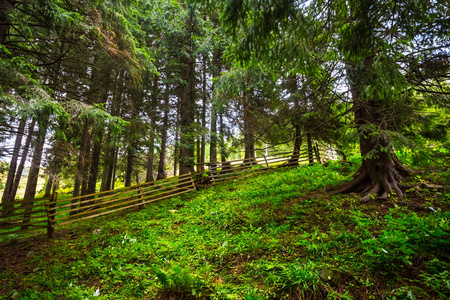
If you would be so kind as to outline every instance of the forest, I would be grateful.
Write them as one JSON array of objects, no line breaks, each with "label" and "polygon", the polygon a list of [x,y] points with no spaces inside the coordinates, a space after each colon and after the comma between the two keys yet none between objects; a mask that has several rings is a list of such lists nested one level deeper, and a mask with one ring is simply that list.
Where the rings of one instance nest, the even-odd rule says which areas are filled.
[{"label": "forest", "polygon": [[[225,0],[221,1],[199,0],[0,0],[0,228],[0,295],[8,299],[218,299],[447,299],[450,295],[450,262],[446,254],[450,241],[450,2],[446,0]],[[117,193],[129,193],[136,211],[127,214],[123,211],[87,220],[101,199],[112,202]],[[33,223],[32,206],[46,209],[51,239],[25,231]],[[62,217],[81,221],[54,229],[50,224]],[[71,209],[67,216],[48,205],[50,198]],[[188,175],[196,191],[179,182]],[[213,182],[226,173],[231,176],[227,183]],[[152,191],[161,194],[161,201],[153,204]],[[10,218],[21,215],[21,225]],[[26,233],[9,232],[16,226]],[[241,175],[254,169],[257,175]]]}]

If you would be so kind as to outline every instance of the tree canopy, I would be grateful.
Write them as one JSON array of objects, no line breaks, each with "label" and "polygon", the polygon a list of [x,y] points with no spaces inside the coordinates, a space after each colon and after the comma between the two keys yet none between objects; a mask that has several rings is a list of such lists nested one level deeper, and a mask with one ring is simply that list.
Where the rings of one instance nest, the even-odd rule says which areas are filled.
[{"label": "tree canopy", "polygon": [[[292,151],[293,160],[303,147],[310,150],[314,141],[333,148],[346,160],[348,156],[359,152],[364,160],[354,180],[336,188],[337,192],[362,192],[362,200],[367,201],[375,197],[386,198],[393,192],[402,199],[401,178],[411,173],[411,163],[423,165],[444,162],[448,155],[449,93],[449,22],[446,1],[301,1],[285,0],[169,1],[50,1],[3,1],[0,5],[0,86],[1,90],[0,137],[0,155],[10,163],[7,188],[2,201],[11,201],[15,198],[14,179],[28,163],[36,167],[37,175],[44,169],[48,187],[56,187],[59,181],[73,187],[73,196],[95,192],[97,182],[101,182],[101,190],[112,189],[118,179],[129,185],[134,181],[150,181],[172,175],[203,170],[205,165],[236,158],[252,159],[269,151]],[[402,163],[397,153],[413,150],[412,156]],[[32,199],[36,191],[33,182],[28,193]]]}]

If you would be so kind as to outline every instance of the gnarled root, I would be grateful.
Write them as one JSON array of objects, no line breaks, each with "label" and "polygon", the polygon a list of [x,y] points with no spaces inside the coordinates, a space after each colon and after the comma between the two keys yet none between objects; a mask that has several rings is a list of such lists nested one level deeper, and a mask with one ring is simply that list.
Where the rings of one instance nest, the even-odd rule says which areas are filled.
[{"label": "gnarled root", "polygon": [[404,198],[404,193],[401,188],[399,183],[403,176],[406,176],[412,173],[412,171],[400,163],[397,157],[394,154],[392,161],[384,166],[384,168],[368,164],[364,160],[362,165],[354,175],[354,179],[347,183],[329,188],[326,190],[335,193],[361,193],[363,194],[360,200],[363,204],[372,200],[386,200],[390,195],[395,194],[400,200]]}]

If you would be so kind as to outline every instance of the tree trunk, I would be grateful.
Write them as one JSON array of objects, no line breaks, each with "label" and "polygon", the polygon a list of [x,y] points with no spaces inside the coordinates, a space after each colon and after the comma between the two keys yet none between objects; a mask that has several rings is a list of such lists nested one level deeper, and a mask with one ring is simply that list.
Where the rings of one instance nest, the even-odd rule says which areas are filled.
[{"label": "tree trunk", "polygon": [[309,164],[313,164],[314,162],[314,155],[312,141],[312,137],[310,132],[308,132],[307,135],[307,140],[308,152],[308,156]]},{"label": "tree trunk", "polygon": [[220,137],[219,142],[220,146],[220,150],[221,160],[222,170],[226,171],[231,169],[231,164],[232,163],[228,162],[227,163],[228,155],[225,143],[225,126],[224,121],[223,112],[222,110],[219,114],[219,124],[220,128],[219,129]]},{"label": "tree trunk", "polygon": [[362,165],[354,176],[354,179],[348,183],[336,187],[336,191],[344,193],[349,192],[363,192],[361,202],[367,202],[373,199],[387,199],[392,192],[396,194],[399,199],[403,199],[404,195],[399,186],[399,182],[402,177],[410,174],[411,170],[401,164],[390,146],[389,138],[385,132],[387,129],[387,124],[384,118],[385,107],[383,107],[380,100],[375,98],[369,100],[362,98],[362,92],[366,86],[363,78],[369,74],[372,64],[372,59],[366,58],[364,62],[364,68],[359,70],[348,65],[347,72],[349,79],[355,115],[355,120],[360,139],[360,151],[363,158]]},{"label": "tree trunk", "polygon": [[108,146],[105,156],[105,160],[103,170],[102,178],[101,191],[106,191],[111,190],[111,185],[113,176],[114,162],[116,150],[116,147],[112,146]]},{"label": "tree trunk", "polygon": [[48,177],[48,179],[46,185],[44,197],[46,197],[50,196],[53,183],[52,175],[50,174]]},{"label": "tree trunk", "polygon": [[194,151],[195,147],[194,130],[195,102],[195,74],[194,57],[184,59],[183,81],[187,83],[182,89],[182,93],[180,101],[180,154],[179,169],[180,175],[186,174],[190,172],[194,172]]},{"label": "tree trunk", "polygon": [[10,200],[9,196],[12,190],[13,185],[16,172],[18,159],[19,157],[22,140],[26,123],[26,119],[22,118],[19,123],[17,134],[11,159],[7,178],[3,194],[1,203],[5,203]]},{"label": "tree trunk", "polygon": [[211,106],[211,114],[210,135],[210,161],[213,165],[210,167],[214,167],[217,161],[217,115],[216,109],[213,104]]},{"label": "tree trunk", "polygon": [[8,19],[8,15],[13,9],[16,1],[0,0],[0,44],[2,45],[5,43],[8,32],[10,25],[10,20]]},{"label": "tree trunk", "polygon": [[202,139],[198,138],[196,140],[196,172],[201,172],[201,140]]},{"label": "tree trunk", "polygon": [[117,163],[119,150],[120,149],[116,148],[114,153],[114,157],[112,167],[113,173],[112,171],[112,176],[111,189],[114,189],[115,187],[116,177]]},{"label": "tree trunk", "polygon": [[[203,78],[202,86],[203,94],[202,101],[201,122],[202,130],[204,131],[206,127],[206,110],[208,93],[207,92],[207,58],[204,57],[203,65],[203,69],[202,80]],[[206,137],[205,133],[202,133],[201,139],[200,156],[200,167],[199,171],[204,172],[205,155],[206,145]]]},{"label": "tree trunk", "polygon": [[85,147],[85,151],[83,155],[83,163],[81,181],[81,195],[86,195],[87,191],[88,180],[89,174],[90,158],[92,135],[92,129],[89,129],[88,134],[87,143]]},{"label": "tree trunk", "polygon": [[[45,138],[47,129],[47,125],[48,115],[42,122],[39,127],[40,127],[37,134],[36,143],[34,150],[29,173],[26,187],[23,200],[25,202],[34,200],[35,195],[36,191],[39,174],[40,166],[45,142]],[[22,229],[28,228],[27,224],[31,222],[28,218],[31,216],[32,206],[24,204],[26,205],[24,216],[24,219],[22,223]]]},{"label": "tree trunk", "polygon": [[13,202],[15,198],[25,165],[25,164],[33,137],[36,120],[32,120],[31,123],[28,128],[27,138],[26,139],[21,158],[21,160],[17,169],[16,174],[12,188],[10,193],[9,194],[9,199],[7,199],[7,202]]},{"label": "tree trunk", "polygon": [[301,115],[299,99],[297,95],[298,89],[297,77],[298,76],[294,75],[290,77],[289,76],[287,84],[288,90],[291,93],[293,106],[291,121],[294,129],[294,146],[292,155],[288,163],[290,165],[298,165],[299,155],[301,150],[302,136],[302,128],[300,120],[300,113]]},{"label": "tree trunk", "polygon": [[97,137],[94,141],[93,149],[92,153],[91,162],[88,180],[88,184],[86,194],[92,194],[96,192],[96,186],[97,182],[98,172],[100,161],[100,157],[102,146],[102,142],[103,134],[100,130],[97,135]]},{"label": "tree trunk", "polygon": [[166,165],[166,160],[167,138],[167,132],[169,124],[168,125],[169,119],[168,121],[169,105],[169,93],[167,92],[165,96],[163,122],[161,130],[161,144],[159,162],[158,169],[157,180],[164,179],[167,177],[165,163]]},{"label": "tree trunk", "polygon": [[133,148],[130,145],[127,149],[127,164],[125,178],[125,187],[131,186],[131,180],[133,168],[133,164],[134,152]]},{"label": "tree trunk", "polygon": [[151,86],[153,90],[151,94],[151,105],[149,115],[151,124],[150,122],[149,146],[149,150],[147,158],[147,167],[146,182],[154,181],[153,173],[154,165],[154,155],[155,149],[154,149],[156,126],[157,120],[156,122],[157,117],[158,97],[157,98],[159,85],[158,84],[160,78],[156,75]]},{"label": "tree trunk", "polygon": [[294,146],[292,155],[290,159],[289,160],[289,165],[298,165],[298,163],[301,147],[302,140],[301,133],[301,126],[300,122],[295,122],[294,120],[294,130],[295,128],[294,135]]},{"label": "tree trunk", "polygon": [[245,160],[244,165],[253,165],[255,162],[255,142],[254,127],[253,129],[254,124],[253,119],[252,106],[250,100],[251,95],[253,91],[249,91],[250,95],[246,92],[244,92],[243,114],[244,114],[243,120],[244,124],[244,138],[245,154],[244,158]]},{"label": "tree trunk", "polygon": [[[154,181],[153,173],[154,165],[154,134],[150,134],[150,139],[149,148],[147,156],[147,167],[146,178],[146,182],[150,182]],[[153,131],[154,128],[150,129]]]},{"label": "tree trunk", "polygon": [[[88,143],[90,139],[89,128],[88,120],[84,120],[83,130],[81,139],[80,144],[79,154],[77,162],[77,168],[75,176],[74,185],[73,197],[77,197],[80,196],[80,187],[82,179],[86,157],[86,150]],[[70,215],[75,214],[75,209],[77,208],[79,200],[72,200],[71,210]]]}]

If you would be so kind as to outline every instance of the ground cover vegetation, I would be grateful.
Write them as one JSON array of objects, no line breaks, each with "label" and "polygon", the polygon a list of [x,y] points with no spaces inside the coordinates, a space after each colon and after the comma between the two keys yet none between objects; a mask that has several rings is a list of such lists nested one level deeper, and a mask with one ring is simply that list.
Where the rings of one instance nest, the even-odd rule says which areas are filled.
[{"label": "ground cover vegetation", "polygon": [[[282,0],[204,0],[120,1],[98,0],[0,0],[0,168],[1,218],[12,217],[11,204],[23,198],[24,203],[43,204],[38,198],[57,192],[60,200],[193,172],[207,184],[209,167],[249,169],[276,152],[289,152],[289,163],[294,169],[209,189],[171,200],[109,222],[105,217],[59,231],[60,237],[35,250],[48,258],[29,252],[0,252],[16,266],[34,266],[31,273],[3,266],[4,294],[25,298],[79,297],[114,297],[259,298],[437,298],[448,298],[448,262],[442,253],[448,240],[448,195],[450,150],[449,133],[450,24],[448,1]],[[310,153],[307,163],[313,164],[314,145],[329,149],[326,155],[350,164],[303,167],[299,161],[300,153]],[[245,158],[243,165],[229,165],[228,160]],[[41,190],[37,181],[40,177],[47,182]],[[74,209],[82,209],[78,202],[70,200]],[[5,237],[13,242],[22,237]]]},{"label": "ground cover vegetation", "polygon": [[[450,294],[449,283],[450,277],[448,256],[450,220],[450,192],[417,187],[407,191],[404,203],[399,203],[394,199],[361,205],[357,195],[334,195],[323,193],[326,187],[350,178],[356,166],[336,164],[326,166],[317,164],[282,170],[223,184],[151,205],[144,210],[126,213],[111,217],[92,219],[82,224],[73,224],[57,230],[55,240],[48,240],[44,235],[18,239],[10,236],[2,238],[1,291],[6,298],[23,299],[301,299],[447,299]],[[422,182],[442,180],[438,174],[417,176]]]}]

